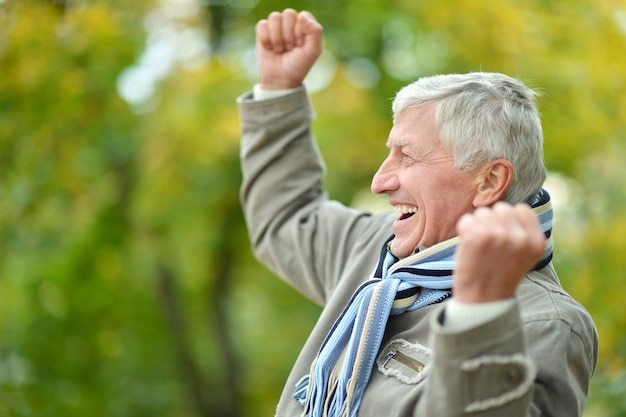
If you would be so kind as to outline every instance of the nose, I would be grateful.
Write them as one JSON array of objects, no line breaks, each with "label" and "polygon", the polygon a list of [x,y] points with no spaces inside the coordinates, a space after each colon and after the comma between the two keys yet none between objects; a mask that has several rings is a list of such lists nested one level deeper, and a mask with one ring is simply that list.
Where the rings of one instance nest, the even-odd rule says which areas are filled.
[{"label": "nose", "polygon": [[387,193],[394,190],[398,188],[399,184],[398,179],[393,166],[393,161],[388,156],[383,162],[374,176],[372,180],[371,191],[376,194],[382,194]]}]

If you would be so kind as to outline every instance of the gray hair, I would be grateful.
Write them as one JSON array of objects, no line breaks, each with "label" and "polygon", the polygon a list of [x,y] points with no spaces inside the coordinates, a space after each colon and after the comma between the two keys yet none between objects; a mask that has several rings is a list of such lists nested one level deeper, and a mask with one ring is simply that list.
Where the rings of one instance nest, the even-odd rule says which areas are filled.
[{"label": "gray hair", "polygon": [[539,115],[534,102],[537,93],[517,80],[500,73],[476,72],[465,74],[437,75],[423,78],[403,88],[397,93],[392,106],[394,120],[403,110],[424,105],[432,105],[435,111],[435,123],[438,128],[442,144],[452,151],[456,168],[470,170],[501,157],[511,162],[514,170],[514,179],[502,199],[511,203],[528,202],[539,192],[546,177],[546,170],[543,160],[543,134]]}]

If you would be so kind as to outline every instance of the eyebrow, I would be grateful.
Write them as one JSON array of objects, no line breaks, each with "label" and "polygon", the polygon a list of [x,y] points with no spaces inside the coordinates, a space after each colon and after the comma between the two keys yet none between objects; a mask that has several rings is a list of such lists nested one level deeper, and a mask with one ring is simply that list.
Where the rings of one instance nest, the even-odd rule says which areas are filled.
[{"label": "eyebrow", "polygon": [[388,141],[386,142],[386,146],[389,150],[390,149],[393,147],[397,147],[412,146],[411,142],[407,140],[397,140],[399,141],[395,141],[395,143],[391,144],[390,141]]}]

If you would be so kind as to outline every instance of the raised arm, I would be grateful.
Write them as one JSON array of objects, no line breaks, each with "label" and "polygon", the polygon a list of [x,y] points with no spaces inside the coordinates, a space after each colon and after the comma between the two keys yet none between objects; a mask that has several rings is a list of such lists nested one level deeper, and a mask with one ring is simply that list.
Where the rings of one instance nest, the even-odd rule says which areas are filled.
[{"label": "raised arm", "polygon": [[329,199],[323,186],[324,165],[309,126],[315,117],[302,81],[321,54],[322,28],[310,13],[288,9],[280,13],[275,12],[257,24],[257,50],[262,94],[274,89],[279,92],[257,96],[258,90],[243,95],[238,99],[242,125],[241,157],[243,178],[240,194],[245,219],[255,255],[267,267],[307,297],[323,305],[337,284],[349,259],[352,263],[354,252],[364,252],[356,243],[376,238],[382,243],[390,232],[380,220],[373,220],[369,213],[351,209]]}]

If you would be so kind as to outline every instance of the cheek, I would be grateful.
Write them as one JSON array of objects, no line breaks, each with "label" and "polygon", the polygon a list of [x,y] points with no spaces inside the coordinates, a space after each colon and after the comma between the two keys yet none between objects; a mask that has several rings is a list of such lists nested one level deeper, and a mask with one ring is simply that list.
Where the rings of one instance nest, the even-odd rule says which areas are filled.
[{"label": "cheek", "polygon": [[439,227],[449,230],[456,227],[457,220],[465,213],[473,211],[473,194],[466,187],[456,187],[448,183],[439,187],[430,190],[429,194],[423,194],[423,206],[425,209],[425,213],[430,223],[437,223]]}]

